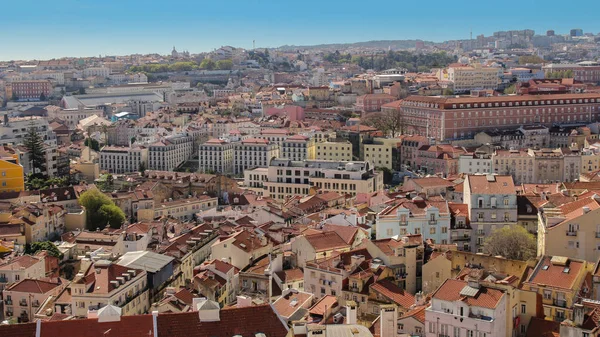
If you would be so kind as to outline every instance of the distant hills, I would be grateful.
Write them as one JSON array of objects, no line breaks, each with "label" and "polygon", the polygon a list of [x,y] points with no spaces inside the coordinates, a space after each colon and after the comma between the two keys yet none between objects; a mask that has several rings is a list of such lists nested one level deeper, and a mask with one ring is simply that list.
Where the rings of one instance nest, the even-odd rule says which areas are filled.
[{"label": "distant hills", "polygon": [[[366,48],[387,49],[389,46],[393,49],[403,49],[414,48],[417,41],[421,41],[423,40],[378,40],[374,41],[370,41],[351,43],[340,43],[313,45],[301,46],[289,45],[285,45],[278,48],[279,49],[287,50],[291,50],[324,49],[330,49],[334,50],[336,49],[359,48]],[[434,43],[429,41],[423,41],[425,44],[429,44]]]}]

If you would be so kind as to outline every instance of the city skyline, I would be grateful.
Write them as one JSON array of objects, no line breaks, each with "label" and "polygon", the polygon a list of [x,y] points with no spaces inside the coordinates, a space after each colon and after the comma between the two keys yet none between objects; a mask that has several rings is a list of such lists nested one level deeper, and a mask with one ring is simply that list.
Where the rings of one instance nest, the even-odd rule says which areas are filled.
[{"label": "city skyline", "polygon": [[[355,10],[361,4],[357,2],[320,2],[309,0],[302,4],[307,10],[298,11],[288,5],[277,3],[231,1],[226,13],[218,3],[197,3],[189,1],[180,1],[167,8],[151,6],[146,2],[135,0],[125,4],[112,0],[96,3],[86,3],[75,0],[63,0],[51,3],[28,1],[6,4],[6,13],[25,14],[7,16],[0,24],[0,28],[9,33],[0,37],[0,44],[6,46],[0,54],[0,60],[23,60],[97,56],[158,53],[167,54],[174,45],[180,50],[187,50],[193,53],[207,52],[224,45],[250,49],[254,39],[257,47],[275,48],[284,45],[313,45],[335,43],[348,43],[378,40],[421,40],[439,42],[450,40],[468,39],[472,30],[474,39],[479,34],[491,35],[494,31],[532,29],[538,34],[545,34],[546,30],[553,29],[558,34],[567,34],[571,28],[581,28],[585,32],[595,32],[593,22],[594,9],[600,9],[600,4],[590,4],[584,13],[575,8],[564,8],[558,14],[551,11],[551,3],[540,9],[534,1],[520,3],[518,10],[500,18],[489,15],[498,9],[490,5],[481,5],[474,9],[434,1],[435,11],[424,12],[419,4],[389,4],[386,8],[365,17],[364,12]],[[567,18],[577,16],[578,20],[548,20],[559,16]]]}]

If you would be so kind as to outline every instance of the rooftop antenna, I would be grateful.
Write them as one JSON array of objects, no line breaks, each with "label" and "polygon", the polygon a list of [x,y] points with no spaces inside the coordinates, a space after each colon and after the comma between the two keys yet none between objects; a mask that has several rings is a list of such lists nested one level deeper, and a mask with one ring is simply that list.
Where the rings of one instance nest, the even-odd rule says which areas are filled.
[{"label": "rooftop antenna", "polygon": [[253,40],[253,49],[255,49],[255,40]]}]

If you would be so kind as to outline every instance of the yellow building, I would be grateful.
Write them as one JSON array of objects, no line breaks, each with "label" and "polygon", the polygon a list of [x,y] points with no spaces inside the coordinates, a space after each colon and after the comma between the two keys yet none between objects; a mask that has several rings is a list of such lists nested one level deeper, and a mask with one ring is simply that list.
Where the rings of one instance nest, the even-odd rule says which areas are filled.
[{"label": "yellow building", "polygon": [[298,134],[290,137],[282,141],[280,151],[280,158],[286,158],[292,160],[299,160],[299,161],[307,159],[310,160],[315,159],[315,143],[314,139],[309,137]]},{"label": "yellow building", "polygon": [[19,164],[18,155],[14,155],[9,157],[4,154],[0,159],[0,192],[19,192],[25,190],[24,183],[24,174],[23,167]]},{"label": "yellow building", "polygon": [[383,167],[387,168],[391,170],[395,167],[399,167],[399,165],[394,165],[394,160],[399,161],[399,158],[394,158],[393,149],[397,147],[401,142],[401,140],[397,138],[374,138],[372,143],[363,143],[364,153],[364,160],[369,161],[376,167]]},{"label": "yellow building", "polygon": [[581,293],[589,292],[591,295],[591,285],[585,285],[585,278],[587,274],[593,270],[593,264],[582,260],[578,260],[557,256],[543,256],[533,271],[523,284],[522,289],[535,292],[542,296],[543,310],[546,319],[561,322],[566,319],[573,320],[573,306],[578,300]]},{"label": "yellow building", "polygon": [[327,141],[316,143],[315,160],[344,161],[352,161],[352,145],[349,141],[341,142],[332,142]]},{"label": "yellow building", "polygon": [[596,249],[600,246],[600,226],[597,219],[600,215],[600,206],[598,202],[600,198],[594,194],[594,195],[579,199],[563,205],[559,207],[551,207],[545,204],[543,213],[539,213],[538,230],[538,256],[546,255],[555,256],[562,256],[572,258],[579,258],[588,261],[596,261],[600,256],[600,251]]},{"label": "yellow building", "polygon": [[464,65],[459,65],[455,66],[451,66],[438,73],[439,79],[443,81],[451,81],[454,85],[454,90],[456,93],[474,90],[484,90],[488,89],[495,90],[500,83],[500,77],[502,74],[502,68]]},{"label": "yellow building", "polygon": [[581,156],[581,174],[596,171],[600,168],[600,155],[594,153],[594,152],[587,150],[583,149]]}]

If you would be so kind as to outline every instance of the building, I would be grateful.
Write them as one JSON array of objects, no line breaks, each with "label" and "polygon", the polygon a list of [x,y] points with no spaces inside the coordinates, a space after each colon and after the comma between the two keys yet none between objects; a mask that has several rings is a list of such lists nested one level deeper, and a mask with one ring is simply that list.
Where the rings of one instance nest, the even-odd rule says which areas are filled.
[{"label": "building", "polygon": [[148,167],[148,149],[142,146],[135,145],[130,147],[110,146],[104,146],[99,152],[100,170],[115,174],[120,174],[138,172],[142,167]]},{"label": "building", "polygon": [[543,66],[542,69],[545,73],[546,78],[551,78],[555,76],[570,77],[574,80],[586,83],[597,83],[600,79],[600,65],[597,63],[587,63],[581,62],[576,64],[566,64],[562,63],[556,64],[548,64]]},{"label": "building", "polygon": [[[65,125],[67,125],[69,130],[76,130],[80,122],[85,120],[93,116],[101,117],[104,116],[104,111],[99,109],[79,105],[78,107],[74,108],[63,108],[56,106],[50,106],[46,107],[47,113],[49,119],[58,119],[64,122]],[[90,129],[86,129],[85,132],[90,132]],[[105,123],[109,124],[108,122]]]},{"label": "building", "polygon": [[218,198],[207,195],[191,196],[188,197],[174,200],[172,199],[164,200],[158,204],[154,208],[144,209],[138,209],[137,214],[138,221],[148,221],[161,218],[162,216],[178,219],[182,221],[189,221],[193,219],[196,213],[213,208],[216,208],[218,204]]},{"label": "building", "polygon": [[425,337],[448,336],[476,336],[505,337],[509,335],[506,328],[509,313],[507,311],[507,295],[502,291],[480,285],[479,280],[468,281],[448,279],[440,286],[432,296],[431,304],[425,311]]},{"label": "building", "polygon": [[242,230],[227,236],[221,236],[211,247],[211,258],[227,262],[239,269],[243,269],[253,261],[269,253],[273,245],[265,235],[260,236],[246,230]]},{"label": "building", "polygon": [[19,192],[25,190],[24,181],[24,171],[23,166],[19,164],[19,158],[17,154],[12,154],[9,156],[4,156],[0,157],[0,192]]},{"label": "building", "polygon": [[42,98],[48,98],[52,92],[53,88],[52,83],[47,80],[26,80],[22,81],[14,81],[6,84],[6,98],[15,98],[18,100],[39,100]]},{"label": "building", "polygon": [[201,172],[218,172],[222,174],[229,174],[233,173],[234,161],[234,153],[235,145],[229,142],[219,139],[212,138],[199,147],[199,168]]},{"label": "building", "polygon": [[27,278],[6,287],[2,292],[4,303],[4,317],[10,318],[15,317],[19,323],[29,322],[34,320],[34,315],[42,304],[51,296],[57,296],[66,286],[66,280],[62,279],[31,279]]},{"label": "building", "polygon": [[316,148],[314,139],[306,136],[300,135],[295,135],[288,138],[281,143],[280,153],[280,157],[295,161],[310,160],[315,159],[315,148]]},{"label": "building", "polygon": [[582,94],[562,94],[538,96],[523,95],[519,96],[463,97],[445,97],[411,96],[403,100],[401,108],[407,133],[431,137],[441,140],[471,138],[480,131],[500,129],[518,129],[521,125],[534,124],[540,124],[550,128],[553,124],[592,123],[599,118],[600,108],[600,93],[584,93]]},{"label": "building", "polygon": [[291,246],[292,251],[296,254],[298,267],[304,267],[308,261],[324,258],[331,257],[334,251],[344,252],[351,250],[351,245],[344,241],[338,233],[334,231],[328,231],[314,234],[297,236],[292,243]]},{"label": "building", "polygon": [[353,152],[352,145],[349,141],[340,142],[325,141],[321,142],[317,142],[315,145],[316,151],[314,159],[318,160],[329,161],[351,161],[353,158],[352,154]]},{"label": "building", "polygon": [[31,279],[35,280],[40,279],[46,276],[45,271],[45,262],[43,258],[36,256],[23,255],[14,258],[0,265],[0,290],[3,290],[7,285],[27,279]]},{"label": "building", "polygon": [[240,141],[242,142],[235,144],[234,155],[234,166],[233,173],[240,176],[245,170],[260,167],[268,167],[271,160],[280,156],[280,148],[278,144],[266,139],[251,138]]},{"label": "building", "polygon": [[586,294],[585,288],[591,293],[591,286],[585,286],[585,280],[586,276],[593,268],[593,263],[589,263],[585,261],[556,256],[542,256],[534,269],[523,284],[523,288],[537,293],[542,297],[543,312],[546,319],[561,322],[564,320],[573,320],[573,309],[582,294]]},{"label": "building", "polygon": [[[145,271],[147,276],[147,283],[149,291],[152,297],[157,294],[176,277],[174,274],[174,258],[170,256],[159,254],[149,251],[135,251],[131,252],[127,252],[116,261],[117,265],[130,269],[141,270]],[[152,303],[156,298],[151,298]]]},{"label": "building", "polygon": [[483,149],[478,149],[471,153],[461,154],[459,158],[458,173],[473,174],[488,174],[492,173],[491,165],[492,161],[492,154],[487,151]]},{"label": "building", "polygon": [[368,193],[383,190],[383,178],[381,173],[376,172],[369,162],[322,161],[318,160],[293,161],[282,159],[273,159],[268,167],[268,181],[264,182],[265,189],[265,196],[270,196],[276,199],[283,199],[288,196],[309,194],[309,190],[313,188],[326,192],[330,191],[345,194]]},{"label": "building", "polygon": [[356,97],[355,109],[363,113],[363,115],[366,113],[376,112],[381,110],[382,105],[395,101],[397,97],[387,94],[367,94]]},{"label": "building", "polygon": [[438,73],[438,77],[440,81],[451,81],[454,85],[454,93],[463,93],[475,90],[496,90],[500,83],[503,72],[502,68],[464,65],[460,64],[452,64],[446,69],[440,70]]},{"label": "building", "polygon": [[546,148],[540,149],[516,150],[517,149],[505,150],[496,150],[491,157],[491,173],[495,174],[510,175],[517,184],[528,183],[534,183],[541,184],[566,181],[569,182],[579,179],[582,165],[581,164],[582,157],[579,150],[575,147],[571,148],[566,148],[550,149]]},{"label": "building", "polygon": [[71,315],[81,317],[87,317],[89,310],[98,310],[108,305],[113,305],[122,309],[123,315],[138,315],[147,312],[150,306],[150,301],[148,289],[148,281],[146,271],[132,268],[124,267],[108,261],[101,260],[91,264],[84,270],[79,273],[70,285],[71,301]]},{"label": "building", "polygon": [[397,138],[375,138],[371,141],[363,140],[363,146],[364,160],[369,161],[376,167],[388,168],[390,170],[400,170],[400,153],[399,148],[402,141]]},{"label": "building", "polygon": [[179,135],[168,136],[155,143],[148,146],[148,164],[147,168],[151,170],[166,171],[172,171],[184,162],[189,159],[193,152],[193,139],[185,134],[177,134]]},{"label": "building", "polygon": [[402,237],[411,234],[421,234],[424,240],[429,240],[433,243],[444,244],[450,244],[450,226],[451,218],[447,201],[440,198],[427,200],[420,197],[416,197],[411,200],[407,199],[396,200],[394,206],[389,206],[377,215],[376,224],[376,239],[382,239],[396,237]]},{"label": "building", "polygon": [[548,204],[541,207],[538,217],[539,219],[537,231],[538,237],[538,255],[561,256],[572,258],[579,258],[589,261],[597,261],[600,257],[600,252],[597,247],[600,247],[600,229],[597,223],[597,217],[600,213],[600,197],[594,194],[593,195],[579,198],[577,200],[565,203],[559,206]]},{"label": "building", "polygon": [[516,225],[517,221],[517,203],[515,186],[511,176],[489,175],[470,175],[466,177],[464,184],[464,201],[468,208],[469,214],[470,226],[475,232],[471,239],[472,252],[483,252],[483,245],[486,237],[492,234],[493,231],[507,225]]}]

